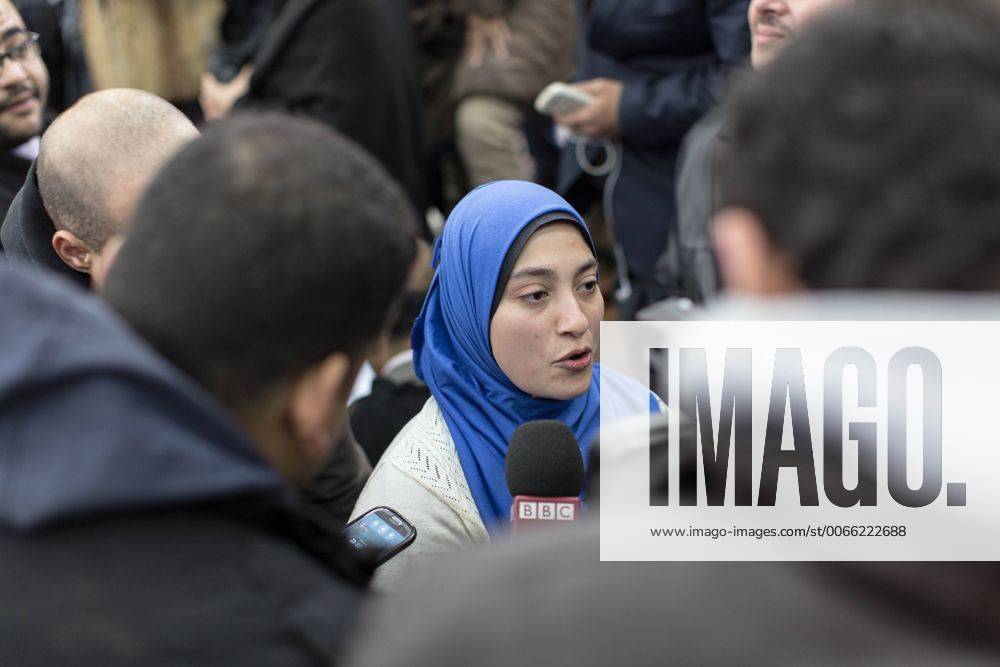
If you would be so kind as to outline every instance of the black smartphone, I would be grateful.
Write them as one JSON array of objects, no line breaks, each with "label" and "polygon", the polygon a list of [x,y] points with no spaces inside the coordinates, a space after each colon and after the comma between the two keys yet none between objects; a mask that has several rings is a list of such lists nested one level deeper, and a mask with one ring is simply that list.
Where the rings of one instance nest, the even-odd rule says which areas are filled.
[{"label": "black smartphone", "polygon": [[412,544],[416,537],[416,529],[397,512],[387,507],[376,507],[346,525],[342,531],[349,544],[358,551],[360,558],[374,567],[382,564]]}]

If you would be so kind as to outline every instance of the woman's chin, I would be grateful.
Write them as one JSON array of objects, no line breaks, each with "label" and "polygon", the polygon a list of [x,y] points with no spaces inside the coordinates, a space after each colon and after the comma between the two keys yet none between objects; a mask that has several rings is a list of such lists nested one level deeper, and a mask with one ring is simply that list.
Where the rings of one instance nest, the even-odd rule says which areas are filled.
[{"label": "woman's chin", "polygon": [[550,379],[544,386],[536,387],[534,391],[527,392],[538,398],[546,398],[552,400],[569,400],[577,397],[589,391],[593,374],[593,369],[591,365],[586,369],[574,373],[569,377],[558,377]]}]

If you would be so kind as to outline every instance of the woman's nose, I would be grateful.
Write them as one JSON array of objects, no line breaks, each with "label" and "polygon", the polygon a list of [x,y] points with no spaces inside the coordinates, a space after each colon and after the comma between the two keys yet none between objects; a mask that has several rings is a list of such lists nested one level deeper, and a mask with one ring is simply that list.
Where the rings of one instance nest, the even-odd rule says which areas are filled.
[{"label": "woman's nose", "polygon": [[576,337],[582,336],[590,328],[590,321],[580,302],[574,295],[563,299],[560,304],[557,323],[558,334],[570,334]]}]

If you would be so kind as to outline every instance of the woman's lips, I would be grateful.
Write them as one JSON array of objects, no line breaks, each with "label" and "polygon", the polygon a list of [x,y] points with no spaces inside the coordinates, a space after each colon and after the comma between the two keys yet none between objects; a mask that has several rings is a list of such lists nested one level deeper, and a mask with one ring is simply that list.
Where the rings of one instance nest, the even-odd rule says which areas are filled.
[{"label": "woman's lips", "polygon": [[572,371],[579,371],[588,368],[592,362],[592,351],[588,349],[578,356],[572,356],[556,362],[556,365]]}]

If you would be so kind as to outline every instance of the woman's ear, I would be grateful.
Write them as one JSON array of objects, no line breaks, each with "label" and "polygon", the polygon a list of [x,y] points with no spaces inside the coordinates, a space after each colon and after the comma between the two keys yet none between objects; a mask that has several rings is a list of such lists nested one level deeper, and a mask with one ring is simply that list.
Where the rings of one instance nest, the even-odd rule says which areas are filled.
[{"label": "woman's ear", "polygon": [[785,254],[775,247],[766,233],[759,217],[749,210],[742,208],[724,208],[717,213],[713,222],[714,243],[717,254],[724,289],[728,294],[759,297],[774,296],[801,290],[802,286]]},{"label": "woman's ear", "polygon": [[294,437],[301,444],[301,451],[307,460],[303,462],[310,466],[321,463],[329,453],[346,413],[346,398],[349,394],[349,386],[355,374],[351,359],[346,353],[338,352],[329,356],[311,368],[296,381],[292,389],[289,405],[289,415]]}]

